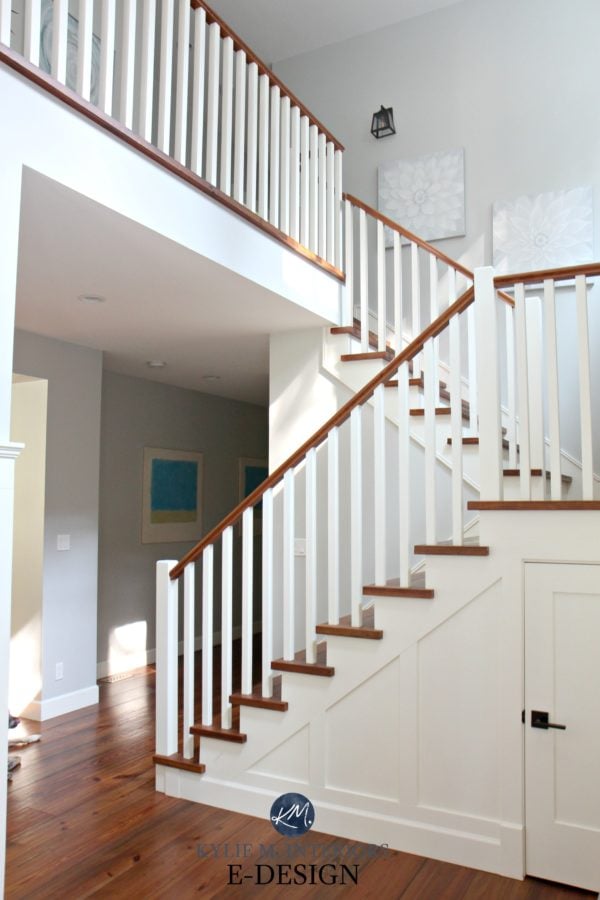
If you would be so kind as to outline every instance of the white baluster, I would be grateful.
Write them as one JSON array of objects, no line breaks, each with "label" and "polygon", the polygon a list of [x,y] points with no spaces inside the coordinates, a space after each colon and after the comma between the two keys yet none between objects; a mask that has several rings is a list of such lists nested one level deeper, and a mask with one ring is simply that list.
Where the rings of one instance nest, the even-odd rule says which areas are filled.
[{"label": "white baluster", "polygon": [[68,0],[54,0],[53,9],[53,35],[52,46],[51,75],[63,84],[66,84],[67,58],[68,24]]},{"label": "white baluster", "polygon": [[[156,14],[156,0],[144,0],[143,11],[140,89],[139,131],[144,140],[151,142],[152,138],[155,49]],[[196,10],[196,22],[198,21],[199,13],[204,11]]]},{"label": "white baluster", "polygon": [[506,357],[507,361],[507,431],[506,438],[509,444],[508,455],[508,468],[513,469],[517,468],[517,436],[516,413],[517,404],[516,391],[515,335],[514,330],[514,308],[505,302]]},{"label": "white baluster", "polygon": [[208,50],[208,66],[207,73],[208,77],[207,100],[206,133],[206,179],[213,185],[217,186],[218,162],[219,109],[220,73],[220,52],[221,48],[220,29],[218,23],[212,23],[209,27]]},{"label": "white baluster", "polygon": [[299,240],[300,234],[300,111],[298,107],[293,107],[291,111],[291,136],[290,159],[290,236],[296,240]]},{"label": "white baluster", "polygon": [[187,150],[188,108],[189,61],[190,27],[190,5],[188,0],[179,0],[177,55],[176,117],[175,128],[175,159],[184,165],[186,164]]},{"label": "white baluster", "polygon": [[309,228],[310,232],[309,237],[309,247],[314,253],[318,253],[319,208],[318,204],[319,200],[318,183],[318,129],[316,125],[311,125],[309,129],[309,193],[310,197],[309,206],[310,210],[309,217]]},{"label": "white baluster", "polygon": [[326,184],[327,172],[326,145],[326,138],[324,134],[319,133],[318,138],[318,254],[323,259],[327,259],[327,188]]},{"label": "white baluster", "polygon": [[[429,254],[429,296],[430,302],[429,323],[433,322],[439,316],[438,297],[438,278],[437,259],[433,254]],[[434,385],[436,404],[439,396],[439,337],[433,338],[433,366],[435,377],[435,381]]]},{"label": "white baluster", "polygon": [[204,125],[206,56],[206,12],[202,7],[194,10],[194,40],[193,73],[192,118],[191,168],[196,173],[202,176],[203,158]]},{"label": "white baluster", "polygon": [[373,463],[374,479],[374,529],[375,551],[375,583],[383,586],[386,582],[386,543],[387,539],[386,514],[386,472],[387,474],[385,431],[386,426],[385,411],[385,399],[384,394],[386,389],[384,384],[380,384],[375,390],[374,395],[374,459]]},{"label": "white baluster", "polygon": [[515,286],[516,367],[517,377],[519,424],[518,436],[520,449],[520,492],[522,500],[531,500],[530,424],[529,417],[529,379],[528,370],[525,295],[524,285],[520,283]]},{"label": "white baluster", "polygon": [[271,666],[273,658],[273,543],[274,539],[273,520],[273,490],[268,488],[263,495],[262,518],[262,696],[271,697],[273,693],[273,680]]},{"label": "white baluster", "polygon": [[194,739],[189,730],[194,723],[194,710],[195,638],[195,565],[192,561],[186,566],[183,577],[184,585],[184,592],[183,611],[184,615],[183,646],[183,736],[182,744],[184,758],[191,759],[194,755]]},{"label": "white baluster", "polygon": [[12,4],[11,0],[0,0],[0,43],[4,44],[5,46],[10,47],[11,39],[11,24]]},{"label": "white baluster", "polygon": [[577,334],[578,344],[580,410],[581,442],[582,482],[582,498],[585,502],[594,499],[593,446],[591,392],[590,360],[586,278],[582,275],[576,277]]},{"label": "white baluster", "polygon": [[[77,52],[77,93],[85,100],[90,100],[92,91],[92,49],[94,14],[94,0],[79,0],[79,28]],[[35,66],[39,65],[40,53],[40,5],[39,0],[27,0],[25,15],[25,54]]]},{"label": "white baluster", "polygon": [[213,722],[213,628],[214,576],[214,548],[212,544],[204,549],[202,557],[202,577],[203,581],[202,598],[202,725],[211,726]]},{"label": "white baluster", "polygon": [[178,582],[170,579],[169,572],[178,562],[171,560],[157,562],[156,567],[156,753],[169,757],[177,752],[178,744]]},{"label": "white baluster", "polygon": [[[467,361],[468,365],[469,383],[469,428],[472,435],[476,436],[478,432],[478,414],[477,362],[476,315],[475,306],[471,304],[467,311],[467,322],[468,338],[467,349],[468,357]],[[456,292],[453,297],[456,299]]]},{"label": "white baluster", "polygon": [[261,75],[259,79],[259,124],[258,147],[258,214],[264,219],[268,219],[269,203],[269,83],[268,75]]},{"label": "white baluster", "polygon": [[305,247],[309,247],[310,237],[310,164],[309,157],[310,151],[309,128],[309,121],[307,116],[302,116],[300,122],[300,165],[301,169],[300,176],[300,241]]},{"label": "white baluster", "polygon": [[[425,455],[425,494],[426,544],[436,544],[436,383],[433,338],[425,342],[424,353],[424,398],[425,402],[424,425]],[[460,406],[460,391],[458,398],[451,399]]]},{"label": "white baluster", "polygon": [[136,29],[136,0],[123,0],[122,40],[121,51],[120,119],[127,129],[133,129],[134,80],[135,76],[135,51]]},{"label": "white baluster", "polygon": [[369,352],[369,319],[368,296],[368,243],[367,220],[365,210],[359,209],[359,245],[360,267],[360,286],[361,352]]},{"label": "white baluster", "polygon": [[410,561],[411,557],[410,538],[410,487],[411,483],[410,466],[410,418],[409,405],[409,365],[407,361],[400,366],[397,373],[398,385],[398,432],[399,448],[398,452],[399,504],[399,544],[400,584],[406,587],[410,585]]},{"label": "white baluster", "polygon": [[351,454],[350,481],[351,535],[350,540],[351,562],[351,627],[360,627],[362,623],[363,566],[363,557],[362,538],[364,525],[363,514],[362,482],[363,478],[362,463],[362,406],[356,406],[351,413]]},{"label": "white baluster", "polygon": [[223,58],[222,65],[221,110],[220,132],[221,136],[220,163],[220,188],[225,194],[231,195],[232,151],[233,96],[233,55],[234,49],[233,40],[227,36],[222,42],[222,50]]},{"label": "white baluster", "polygon": [[270,149],[270,187],[269,210],[269,220],[272,225],[279,228],[279,176],[280,154],[280,112],[281,102],[280,89],[278,85],[272,85],[271,91]]},{"label": "white baluster", "polygon": [[253,551],[254,509],[250,507],[244,511],[242,521],[242,657],[241,690],[242,694],[252,694],[253,651]]},{"label": "white baluster", "polygon": [[[41,0],[26,0],[25,7],[24,42],[24,55],[34,66],[39,66],[40,50],[41,16]],[[87,59],[81,57],[87,52],[89,56],[89,62],[88,83],[91,72],[91,14],[93,10],[93,0],[80,0],[79,23],[79,47],[77,92],[89,101],[89,86],[87,94],[82,93],[81,77]],[[8,15],[10,19],[11,2],[7,2]],[[86,38],[89,43],[86,47]]]},{"label": "white baluster", "polygon": [[255,213],[257,206],[257,174],[258,134],[258,68],[256,63],[252,62],[248,68],[248,123],[246,169],[246,204]]},{"label": "white baluster", "polygon": [[305,629],[306,663],[315,663],[317,659],[316,632],[317,618],[317,485],[316,451],[314,447],[307,452],[305,467],[306,517],[306,610]]},{"label": "white baluster", "polygon": [[161,7],[161,30],[160,53],[159,86],[158,121],[158,148],[168,154],[170,153],[171,135],[172,81],[173,46],[174,24],[174,0],[162,0]]},{"label": "white baluster", "polygon": [[530,464],[533,469],[541,469],[543,474],[542,488],[545,488],[545,458],[544,435],[543,402],[543,341],[541,307],[541,301],[539,297],[531,296],[526,302],[528,375],[530,438]]},{"label": "white baluster", "polygon": [[[414,340],[421,333],[420,288],[419,249],[417,244],[411,242],[410,246],[411,254],[411,302],[412,332],[411,339]],[[419,353],[413,360],[413,377],[418,378],[421,373],[421,356]]]},{"label": "white baluster", "polygon": [[247,66],[246,53],[240,49],[236,54],[235,122],[234,157],[234,186],[233,190],[234,198],[240,203],[244,204],[244,174],[245,152],[246,118],[246,88]]},{"label": "white baluster", "polygon": [[221,587],[222,599],[221,634],[221,728],[229,730],[232,726],[232,706],[230,700],[232,689],[232,672],[233,660],[232,653],[233,577],[233,528],[229,525],[222,534],[222,572]]},{"label": "white baluster", "polygon": [[382,222],[378,220],[377,223],[377,322],[378,344],[378,351],[383,353],[386,349],[386,339],[387,335],[386,324],[386,277],[385,254],[385,244],[384,227]]},{"label": "white baluster", "polygon": [[334,427],[329,433],[327,441],[328,467],[328,610],[328,624],[339,624],[340,606],[340,581],[339,577],[340,555],[340,537],[339,480],[340,476],[339,459],[339,427]]},{"label": "white baluster", "polygon": [[288,660],[294,660],[295,575],[294,557],[295,509],[294,495],[295,489],[294,474],[293,470],[289,470],[284,474],[283,501],[283,659]]},{"label": "white baluster", "polygon": [[335,208],[336,212],[335,229],[335,265],[341,270],[343,263],[343,215],[342,211],[343,201],[343,170],[342,151],[336,149],[335,154],[334,176],[335,186]]},{"label": "white baluster", "polygon": [[496,293],[493,282],[494,273],[492,267],[482,267],[475,270],[476,337],[478,346],[485,347],[485,354],[478,354],[477,374],[479,401],[480,458],[486,462],[481,468],[480,485],[480,495],[483,500],[496,501],[501,499],[502,479],[501,421],[499,379]]},{"label": "white baluster", "polygon": [[544,309],[546,364],[546,372],[548,399],[549,450],[551,481],[551,500],[560,500],[562,496],[559,396],[558,365],[556,323],[556,309],[554,281],[548,278],[544,283]]},{"label": "white baluster", "polygon": [[336,225],[335,184],[335,149],[333,143],[329,140],[326,147],[326,191],[327,195],[326,210],[326,244],[327,250],[326,257],[329,262],[335,265],[336,259],[335,247]]},{"label": "white baluster", "polygon": [[394,309],[395,347],[396,355],[402,351],[403,341],[403,294],[402,271],[402,257],[400,236],[398,232],[393,231],[393,275]]},{"label": "white baluster", "polygon": [[449,335],[450,347],[449,358],[450,374],[451,418],[452,456],[452,541],[454,545],[462,545],[464,538],[463,513],[463,459],[462,426],[461,375],[461,346],[460,319],[459,315],[454,315],[449,323]]},{"label": "white baluster", "polygon": [[280,142],[280,182],[279,186],[280,208],[279,227],[286,234],[290,234],[290,100],[289,96],[284,96],[281,101]]},{"label": "white baluster", "polygon": [[354,320],[354,241],[353,208],[349,200],[345,200],[345,226],[344,230],[345,242],[345,269],[346,279],[344,291],[344,315],[343,324],[347,326],[353,326]]}]

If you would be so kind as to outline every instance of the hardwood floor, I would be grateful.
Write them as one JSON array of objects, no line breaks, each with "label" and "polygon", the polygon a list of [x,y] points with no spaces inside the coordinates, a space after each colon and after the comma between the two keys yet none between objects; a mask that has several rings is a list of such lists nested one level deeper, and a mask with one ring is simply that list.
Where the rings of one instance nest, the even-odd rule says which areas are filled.
[{"label": "hardwood floor", "polygon": [[[595,894],[529,879],[521,882],[389,850],[384,857],[365,859],[359,855],[358,885],[257,885],[246,881],[239,885],[228,884],[228,864],[241,864],[240,876],[255,872],[261,844],[272,846],[284,864],[289,841],[277,835],[270,822],[166,797],[154,792],[154,769],[151,761],[154,739],[154,674],[150,670],[118,682],[100,685],[100,705],[40,724],[24,723],[29,732],[42,731],[42,742],[19,751],[23,762],[9,786],[7,898],[79,900],[86,897],[152,899],[255,897],[273,900],[282,896],[321,898],[343,896],[389,900],[539,900],[595,898]],[[292,842],[299,855],[320,844],[321,860],[330,860],[342,846],[364,856],[367,847],[313,832]],[[248,858],[226,858],[209,853],[211,844],[227,845],[231,853],[248,852]]]}]

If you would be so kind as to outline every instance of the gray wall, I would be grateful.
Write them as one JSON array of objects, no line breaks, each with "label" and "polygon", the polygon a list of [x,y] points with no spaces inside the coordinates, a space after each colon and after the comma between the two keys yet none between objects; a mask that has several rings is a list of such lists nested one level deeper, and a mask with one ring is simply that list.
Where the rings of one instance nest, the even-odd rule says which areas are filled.
[{"label": "gray wall", "polygon": [[[105,371],[103,380],[100,525],[100,560],[98,638],[98,661],[108,660],[110,636],[114,629],[135,622],[147,622],[147,649],[155,648],[155,593],[154,572],[156,560],[181,558],[193,545],[189,543],[141,544],[142,478],[142,460],[144,446],[197,451],[204,453],[204,504],[203,529],[205,533],[238,503],[238,457],[268,458],[268,411],[264,408]],[[218,576],[218,559],[214,572]]]},{"label": "gray wall", "polygon": [[[102,370],[101,352],[46,338],[26,332],[15,331],[14,370],[18,373],[47,379],[48,385],[42,647],[42,699],[45,700],[96,685],[96,651],[100,421]],[[57,534],[70,534],[71,551],[57,551]],[[56,682],[55,671],[56,662],[64,662],[64,678]]]}]

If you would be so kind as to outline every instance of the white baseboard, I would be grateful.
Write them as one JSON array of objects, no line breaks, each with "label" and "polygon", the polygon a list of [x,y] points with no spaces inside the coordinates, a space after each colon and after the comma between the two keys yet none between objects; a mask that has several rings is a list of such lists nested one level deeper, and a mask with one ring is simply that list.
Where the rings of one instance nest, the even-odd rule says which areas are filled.
[{"label": "white baseboard", "polygon": [[[156,660],[156,648],[138,652],[118,661],[107,660],[97,663],[97,679],[104,678],[123,673],[154,664]],[[215,632],[213,636],[213,646],[221,645],[221,632]],[[241,626],[234,626],[233,635],[234,640],[241,638]],[[201,636],[196,636],[194,646],[196,651],[201,650]],[[255,622],[253,626],[253,634],[261,631],[261,622]],[[183,656],[183,642],[179,641],[178,655]]]},{"label": "white baseboard", "polygon": [[41,722],[99,703],[99,690],[97,685],[93,685],[86,688],[45,700],[31,702],[21,714],[25,718]]}]

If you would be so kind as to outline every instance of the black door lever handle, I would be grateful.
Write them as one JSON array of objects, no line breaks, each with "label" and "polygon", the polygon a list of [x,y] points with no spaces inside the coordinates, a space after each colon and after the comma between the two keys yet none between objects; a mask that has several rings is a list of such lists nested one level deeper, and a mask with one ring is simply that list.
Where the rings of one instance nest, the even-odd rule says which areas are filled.
[{"label": "black door lever handle", "polygon": [[531,727],[538,728],[546,730],[550,728],[561,730],[566,730],[566,726],[561,724],[551,723],[549,720],[549,716],[548,712],[535,710],[532,710],[531,715]]}]

